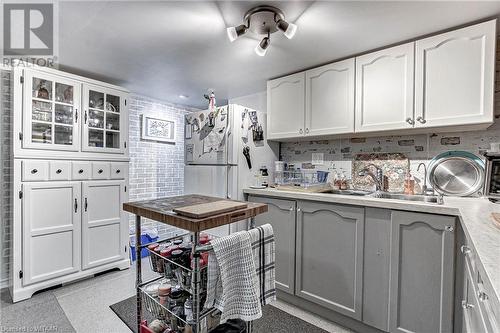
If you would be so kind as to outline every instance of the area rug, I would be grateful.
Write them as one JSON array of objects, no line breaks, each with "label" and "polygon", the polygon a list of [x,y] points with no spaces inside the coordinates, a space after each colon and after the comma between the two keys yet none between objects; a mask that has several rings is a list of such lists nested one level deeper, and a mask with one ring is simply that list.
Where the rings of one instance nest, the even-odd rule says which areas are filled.
[{"label": "area rug", "polygon": [[[296,332],[319,333],[328,333],[328,332],[301,319],[291,315],[277,308],[270,305],[268,305],[263,308],[263,317],[255,321],[254,322],[254,333],[267,333],[271,332],[276,333],[289,333]],[[133,332],[137,332],[136,325],[136,297],[134,296],[110,306],[110,307],[115,313]],[[152,320],[152,319],[145,310],[143,311],[146,320]]]}]

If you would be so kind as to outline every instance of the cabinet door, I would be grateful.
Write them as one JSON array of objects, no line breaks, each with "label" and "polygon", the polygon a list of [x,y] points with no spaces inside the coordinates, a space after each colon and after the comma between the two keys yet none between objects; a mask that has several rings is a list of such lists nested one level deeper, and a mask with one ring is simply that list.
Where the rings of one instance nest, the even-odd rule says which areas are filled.
[{"label": "cabinet door", "polygon": [[80,98],[80,92],[81,86],[79,82],[55,75],[35,71],[27,69],[25,73],[23,128],[23,148],[58,150],[71,151],[78,151],[80,146],[80,129],[81,115],[79,111],[81,103]]},{"label": "cabinet door", "polygon": [[391,247],[390,332],[424,332],[428,333],[439,332],[453,332],[454,251],[455,227],[455,217],[398,211],[393,211],[391,218],[392,228]]},{"label": "cabinet door", "polygon": [[38,183],[23,184],[23,200],[22,204],[23,222],[23,269],[24,273],[23,284],[26,285],[50,279],[75,272],[80,271],[80,256],[81,216],[80,197],[81,193],[80,182],[44,182]]},{"label": "cabinet door", "polygon": [[295,268],[295,236],[296,214],[296,202],[292,201],[261,197],[250,196],[248,201],[255,202],[264,203],[268,204],[268,212],[255,217],[256,225],[262,225],[268,223],[272,225],[275,238],[275,260],[276,270],[275,279],[277,288],[290,294],[294,294]]},{"label": "cabinet door", "polygon": [[356,115],[355,132],[362,132],[403,129],[413,127],[414,61],[414,42],[367,54],[356,58]]},{"label": "cabinet door", "polygon": [[354,132],[354,81],[355,63],[353,58],[306,71],[306,101],[305,116],[306,120],[305,135],[317,135],[351,133]]},{"label": "cabinet door", "polygon": [[279,139],[300,137],[304,135],[304,109],[305,105],[304,101],[305,89],[304,85],[305,77],[305,72],[295,74],[274,80],[268,81],[267,86],[267,126],[269,139]]},{"label": "cabinet door", "polygon": [[127,118],[128,116],[125,103],[125,94],[119,91],[108,89],[102,87],[84,84],[84,92],[83,96],[84,100],[83,139],[82,150],[91,152],[124,153],[126,146],[126,142],[128,133],[127,128]]},{"label": "cabinet door", "polygon": [[362,297],[364,214],[364,209],[359,207],[299,201],[297,211],[296,288],[296,295],[308,300],[353,318],[361,320]]},{"label": "cabinet door", "polygon": [[83,184],[82,245],[82,268],[87,269],[122,259],[126,257],[126,239],[128,231],[128,225],[126,215],[122,209],[122,205],[125,200],[125,181],[90,181]]},{"label": "cabinet door", "polygon": [[491,21],[424,39],[416,42],[416,108],[416,127],[423,127],[493,123],[493,108],[495,49],[496,36],[495,31],[495,21]]}]

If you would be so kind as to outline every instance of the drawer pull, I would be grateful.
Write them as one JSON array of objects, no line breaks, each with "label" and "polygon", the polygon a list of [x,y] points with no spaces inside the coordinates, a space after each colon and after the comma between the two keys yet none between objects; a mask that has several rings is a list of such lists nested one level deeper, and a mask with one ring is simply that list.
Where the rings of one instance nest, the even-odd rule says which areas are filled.
[{"label": "drawer pull", "polygon": [[74,200],[74,212],[77,213],[78,205],[76,197]]},{"label": "drawer pull", "polygon": [[118,174],[122,171],[119,169],[117,169],[116,172]]},{"label": "drawer pull", "polygon": [[81,174],[85,171],[82,169],[81,169],[77,172],[80,174]]},{"label": "drawer pull", "polygon": [[103,169],[99,169],[98,172],[98,174],[102,174],[103,173]]},{"label": "drawer pull", "polygon": [[39,171],[36,169],[32,169],[31,172],[31,174],[35,174]]},{"label": "drawer pull", "polygon": [[56,174],[60,174],[62,171],[63,170],[60,169],[56,170]]},{"label": "drawer pull", "polygon": [[479,291],[478,291],[477,295],[479,300],[483,302],[487,300],[488,300],[488,296],[485,292]]},{"label": "drawer pull", "polygon": [[462,253],[466,255],[470,253],[471,251],[470,247],[466,246],[467,245],[462,245],[460,249]]},{"label": "drawer pull", "polygon": [[87,212],[88,204],[87,198],[85,198],[84,203],[84,208],[85,212]]},{"label": "drawer pull", "polygon": [[413,125],[414,125],[414,120],[411,118],[407,118],[406,121],[408,124]]},{"label": "drawer pull", "polygon": [[463,309],[464,309],[474,308],[474,305],[472,304],[467,303],[467,301],[466,300],[462,300],[461,304]]}]

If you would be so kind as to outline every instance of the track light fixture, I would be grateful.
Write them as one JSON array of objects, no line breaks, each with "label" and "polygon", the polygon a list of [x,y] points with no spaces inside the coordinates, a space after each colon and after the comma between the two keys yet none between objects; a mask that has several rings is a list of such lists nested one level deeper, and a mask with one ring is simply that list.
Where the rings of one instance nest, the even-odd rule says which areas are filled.
[{"label": "track light fixture", "polygon": [[270,44],[270,35],[279,30],[289,39],[293,38],[297,30],[297,25],[286,21],[283,12],[278,8],[270,6],[258,6],[251,9],[245,14],[243,19],[246,24],[242,24],[236,27],[231,27],[227,28],[227,34],[230,41],[232,42],[244,34],[249,30],[258,35],[266,35],[255,48],[256,55],[263,56],[265,55]]},{"label": "track light fixture", "polygon": [[255,51],[257,55],[261,56],[265,56],[267,49],[270,44],[270,40],[269,36],[267,36],[262,39],[260,43],[256,46]]}]

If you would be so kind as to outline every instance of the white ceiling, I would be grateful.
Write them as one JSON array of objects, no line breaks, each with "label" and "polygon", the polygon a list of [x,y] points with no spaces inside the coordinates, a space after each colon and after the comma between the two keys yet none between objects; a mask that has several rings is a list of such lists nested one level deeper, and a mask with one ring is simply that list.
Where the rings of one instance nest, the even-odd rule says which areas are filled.
[{"label": "white ceiling", "polygon": [[[500,13],[500,1],[443,2],[403,1],[395,2],[361,1],[297,1],[263,2],[234,1],[218,2],[209,1],[159,2],[140,1],[135,2],[100,1],[96,2],[59,2],[59,61],[62,69],[121,85],[134,92],[166,101],[200,107],[205,105],[203,95],[208,88],[214,88],[219,101],[265,90],[267,79],[276,77],[370,50],[490,17],[497,17]],[[272,35],[270,49],[265,57],[258,57],[253,50],[260,38],[250,34],[231,43],[227,40],[225,27],[240,24],[245,11],[257,4],[270,4],[283,9],[286,18],[299,26],[295,39],[289,40],[279,33]],[[189,99],[179,99],[180,94],[188,95]]]}]

